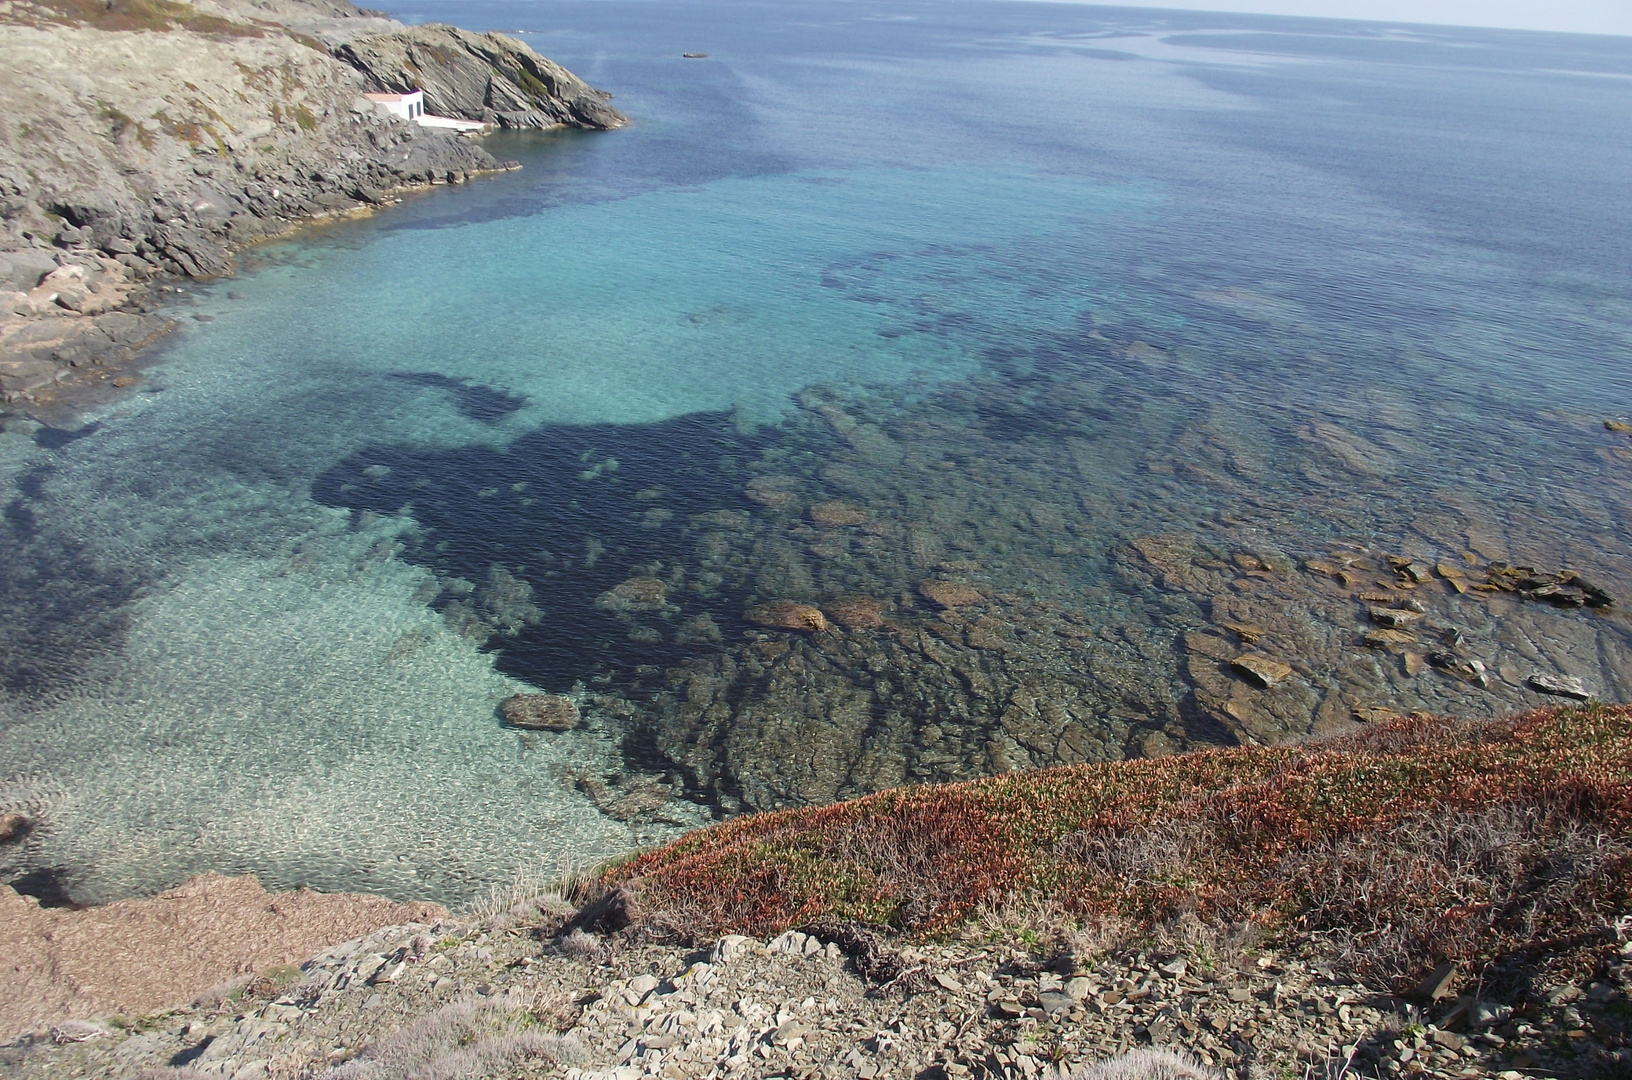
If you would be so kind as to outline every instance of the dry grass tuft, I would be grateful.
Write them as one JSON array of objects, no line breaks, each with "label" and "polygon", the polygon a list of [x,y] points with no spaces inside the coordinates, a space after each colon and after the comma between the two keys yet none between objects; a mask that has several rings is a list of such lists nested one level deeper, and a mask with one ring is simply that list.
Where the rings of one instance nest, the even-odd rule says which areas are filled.
[{"label": "dry grass tuft", "polygon": [[610,948],[603,940],[578,928],[574,928],[560,939],[556,947],[562,955],[591,964],[599,964],[605,961],[610,954]]},{"label": "dry grass tuft", "polygon": [[527,1060],[570,1065],[583,1059],[582,1047],[575,1041],[535,1028],[532,1014],[504,1003],[464,999],[402,1028],[355,1059],[320,1074],[326,1080],[469,1080],[508,1070]]},{"label": "dry grass tuft", "polygon": [[253,974],[243,974],[210,987],[197,996],[194,1002],[195,1006],[202,1009],[213,1009],[237,1001],[242,998],[255,978]]},{"label": "dry grass tuft", "polygon": [[580,867],[561,870],[532,865],[520,868],[507,886],[493,885],[485,896],[479,896],[468,905],[465,915],[492,935],[515,925],[558,927],[566,922],[582,903],[581,896],[589,875]]},{"label": "dry grass tuft", "polygon": [[1086,1065],[1073,1074],[1072,1080],[1223,1080],[1223,1074],[1200,1064],[1192,1058],[1162,1049],[1137,1049],[1115,1059]]},{"label": "dry grass tuft", "polygon": [[1255,747],[1018,773],[970,783],[899,789],[832,806],[750,816],[698,831],[604,872],[600,888],[638,899],[640,925],[698,941],[729,931],[765,936],[824,920],[869,923],[920,935],[1007,932],[1038,947],[1094,950],[1129,928],[1222,953],[1241,948],[1260,932],[1314,931],[1339,944],[1358,974],[1403,985],[1444,960],[1458,961],[1480,978],[1522,985],[1546,969],[1553,978],[1590,965],[1613,938],[1608,925],[1632,906],[1632,708],[1589,705],[1476,723],[1421,716],[1399,718],[1345,738],[1270,748]]}]

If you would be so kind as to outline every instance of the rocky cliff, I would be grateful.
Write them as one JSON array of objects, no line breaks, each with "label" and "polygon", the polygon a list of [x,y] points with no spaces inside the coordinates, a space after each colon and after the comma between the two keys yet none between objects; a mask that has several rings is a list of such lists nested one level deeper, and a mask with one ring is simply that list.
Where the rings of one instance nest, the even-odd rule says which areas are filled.
[{"label": "rocky cliff", "polygon": [[471,139],[382,115],[360,95],[370,90],[425,88],[430,111],[514,127],[616,127],[625,122],[600,93],[515,40],[443,27],[409,28],[335,0],[9,0],[0,9],[0,207],[0,402],[42,398],[77,370],[119,362],[163,330],[163,321],[140,310],[143,282],[168,274],[202,279],[228,272],[232,250],[314,218],[360,211],[405,188],[452,182],[504,167]]},{"label": "rocky cliff", "polygon": [[620,127],[626,120],[607,103],[607,96],[513,38],[494,33],[480,35],[451,26],[434,24],[354,40],[340,45],[335,53],[369,78],[371,89],[389,92],[424,91],[427,113],[495,123],[506,128],[535,129],[566,125],[602,129]]}]

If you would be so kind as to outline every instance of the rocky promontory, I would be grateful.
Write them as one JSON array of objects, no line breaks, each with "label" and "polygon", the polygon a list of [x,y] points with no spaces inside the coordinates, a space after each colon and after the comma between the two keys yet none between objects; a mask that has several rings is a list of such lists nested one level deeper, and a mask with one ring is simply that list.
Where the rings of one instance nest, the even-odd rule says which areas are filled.
[{"label": "rocky promontory", "polygon": [[110,0],[11,0],[0,9],[0,188],[0,403],[44,404],[62,383],[102,379],[167,329],[166,320],[150,311],[147,284],[163,277],[210,278],[230,271],[232,251],[311,220],[367,211],[406,189],[449,183],[506,168],[471,138],[380,113],[364,93],[425,89],[428,112],[497,126],[611,128],[625,123],[603,95],[514,39],[438,26],[410,28],[339,0]]},{"label": "rocky promontory", "polygon": [[477,34],[448,25],[432,24],[356,39],[340,45],[335,54],[366,75],[376,88],[389,92],[424,90],[426,109],[431,114],[483,120],[510,129],[546,129],[564,125],[596,129],[621,127],[626,120],[607,103],[607,96],[516,40],[497,33]]}]

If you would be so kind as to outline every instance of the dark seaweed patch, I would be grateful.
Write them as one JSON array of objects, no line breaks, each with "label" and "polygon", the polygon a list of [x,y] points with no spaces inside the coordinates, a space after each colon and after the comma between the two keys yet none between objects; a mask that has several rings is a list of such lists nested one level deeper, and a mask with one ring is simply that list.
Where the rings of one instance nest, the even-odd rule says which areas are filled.
[{"label": "dark seaweed patch", "polygon": [[45,499],[49,469],[34,469],[19,479],[20,495],[0,509],[0,688],[8,693],[36,699],[57,695],[80,679],[94,658],[121,645],[128,624],[125,608],[135,590],[134,581],[100,567],[81,541],[40,525],[32,504]]},{"label": "dark seaweed patch", "polygon": [[[435,570],[445,587],[435,604],[453,617],[467,604],[503,623],[502,604],[531,613],[495,626],[487,640],[501,670],[543,688],[566,691],[576,680],[605,683],[616,677],[636,677],[642,667],[659,670],[720,646],[686,639],[685,622],[706,614],[727,638],[741,632],[742,598],[720,590],[718,584],[687,579],[679,569],[692,551],[692,516],[710,511],[749,509],[742,495],[746,467],[771,436],[741,434],[726,413],[687,415],[651,425],[544,426],[499,450],[476,446],[444,451],[398,446],[370,447],[329,470],[314,485],[315,498],[330,505],[388,514],[409,510],[419,527],[408,539],[404,557]],[[595,607],[597,597],[631,577],[656,577],[665,581],[668,610],[618,613]],[[530,597],[520,597],[519,580],[531,588]]]}]

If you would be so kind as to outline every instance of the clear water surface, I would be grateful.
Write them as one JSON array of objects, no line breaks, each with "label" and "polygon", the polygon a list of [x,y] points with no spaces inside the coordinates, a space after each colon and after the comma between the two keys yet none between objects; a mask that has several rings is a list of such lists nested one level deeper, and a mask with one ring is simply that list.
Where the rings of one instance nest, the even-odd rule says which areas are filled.
[{"label": "clear water surface", "polygon": [[[894,783],[1332,729],[1389,710],[1430,707],[1485,715],[1544,702],[1523,684],[1536,671],[1578,675],[1604,698],[1632,700],[1632,642],[1621,614],[1456,593],[1441,574],[1425,585],[1420,645],[1366,646],[1365,591],[1387,553],[1482,574],[1491,561],[1579,571],[1632,598],[1632,443],[1602,424],[1632,408],[1632,40],[1018,3],[399,2],[400,17],[512,32],[617,96],[628,130],[493,139],[526,168],[254,252],[241,275],[177,298],[182,329],[135,393],[70,432],[9,420],[0,441],[0,803],[39,818],[27,842],[0,855],[4,878],[40,895],[94,902],[158,890],[202,869],[258,873],[269,885],[359,889],[455,902],[531,863],[560,868],[653,842],[720,813],[833,798]],[[533,688],[574,694],[589,721],[576,733],[522,733],[501,725],[498,702]],[[1213,653],[1251,646],[1291,661],[1297,676],[1259,698]],[[818,636],[765,624],[771,602],[821,605],[833,629]],[[1342,589],[1302,566],[1346,551],[1366,569]],[[963,583],[982,599],[939,610],[924,582]],[[656,604],[620,604],[619,582],[661,582]],[[1455,659],[1481,660],[1485,686],[1457,674]]]}]

